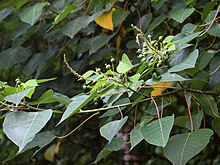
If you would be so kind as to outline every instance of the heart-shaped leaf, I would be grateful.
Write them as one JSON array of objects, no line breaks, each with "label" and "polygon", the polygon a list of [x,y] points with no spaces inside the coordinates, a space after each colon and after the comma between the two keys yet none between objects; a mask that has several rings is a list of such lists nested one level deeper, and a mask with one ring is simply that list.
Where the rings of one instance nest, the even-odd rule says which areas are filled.
[{"label": "heart-shaped leaf", "polygon": [[195,9],[193,8],[183,8],[181,9],[171,10],[169,14],[170,14],[170,17],[178,22],[179,22],[181,23],[193,13]]},{"label": "heart-shaped leaf", "polygon": [[6,101],[16,104],[17,107],[18,105],[24,97],[28,95],[28,93],[34,88],[30,88],[21,92],[9,95],[4,98],[5,100]]},{"label": "heart-shaped leaf", "polygon": [[131,150],[137,145],[144,139],[139,130],[140,130],[141,125],[139,123],[130,133],[130,137],[131,147],[130,151]]},{"label": "heart-shaped leaf", "polygon": [[73,101],[69,104],[66,110],[62,116],[62,117],[57,125],[58,125],[62,122],[67,118],[71,116],[76,113],[89,102],[96,96],[96,92],[93,93],[89,95],[87,95],[75,96]]},{"label": "heart-shaped leaf", "polygon": [[209,142],[210,138],[213,134],[213,131],[209,129],[200,129],[193,132],[180,134],[172,136],[169,140],[165,148],[164,149],[164,153],[167,158],[174,164],[172,165],[184,165],[192,158],[196,155],[203,149],[204,149]]},{"label": "heart-shaped leaf", "polygon": [[21,13],[21,17],[20,17],[22,21],[27,23],[31,25],[32,26],[34,25],[39,18],[41,16],[43,7],[50,5],[50,3],[48,2],[40,2],[42,3],[38,3],[33,6],[27,8]]},{"label": "heart-shaped leaf", "polygon": [[110,122],[106,124],[100,128],[100,134],[109,141],[109,143],[111,142],[113,138],[123,126],[126,122],[128,118],[127,116],[123,118],[122,119]]},{"label": "heart-shaped leaf", "polygon": [[117,69],[116,67],[118,73],[125,73],[129,71],[133,66],[131,62],[126,54],[123,54],[122,56],[122,60],[120,61],[118,67],[117,65]]},{"label": "heart-shaped leaf", "polygon": [[199,54],[199,52],[197,49],[195,50],[188,55],[182,62],[169,69],[168,72],[178,72],[186,69],[193,68],[194,68]]},{"label": "heart-shaped leaf", "polygon": [[46,111],[36,112],[25,112],[21,111],[9,113],[6,117],[3,124],[3,130],[9,139],[16,144],[19,148],[18,154],[19,153],[24,149],[28,142],[32,141],[37,133],[44,127],[51,117],[52,115],[52,110],[44,110]]},{"label": "heart-shaped leaf", "polygon": [[151,124],[146,123],[140,128],[140,132],[144,138],[147,142],[154,145],[159,146],[165,147],[168,141],[170,133],[174,123],[174,115],[170,116],[168,116],[161,119],[156,120],[150,123]]}]

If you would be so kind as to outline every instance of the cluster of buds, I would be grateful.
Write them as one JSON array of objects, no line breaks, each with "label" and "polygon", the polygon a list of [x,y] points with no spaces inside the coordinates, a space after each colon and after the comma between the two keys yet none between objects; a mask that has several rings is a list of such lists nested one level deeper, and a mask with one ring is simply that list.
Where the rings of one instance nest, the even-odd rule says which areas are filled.
[{"label": "cluster of buds", "polygon": [[[161,66],[163,62],[165,62],[170,56],[170,52],[173,50],[175,50],[175,44],[172,42],[171,41],[173,38],[173,36],[170,36],[166,37],[163,41],[163,36],[159,36],[157,40],[152,40],[152,36],[150,35],[149,34],[146,38],[143,32],[135,26],[131,26],[139,32],[136,37],[136,43],[137,41],[138,45],[142,45],[142,48],[137,50],[138,56],[141,60],[143,62],[148,62],[148,66],[151,67],[157,67],[157,68]],[[139,39],[140,38],[144,39],[143,40],[142,44],[140,44]]]}]

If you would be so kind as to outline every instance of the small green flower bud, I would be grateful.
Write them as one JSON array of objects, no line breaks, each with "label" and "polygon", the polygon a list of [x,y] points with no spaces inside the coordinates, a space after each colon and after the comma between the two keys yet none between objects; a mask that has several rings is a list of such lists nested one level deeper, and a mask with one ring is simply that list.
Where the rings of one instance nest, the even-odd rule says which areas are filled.
[{"label": "small green flower bud", "polygon": [[139,49],[138,48],[137,53],[141,53],[141,51],[143,50]]},{"label": "small green flower bud", "polygon": [[101,69],[100,68],[96,68],[96,72],[99,73],[101,72]]},{"label": "small green flower bud", "polygon": [[106,67],[106,69],[111,69],[111,65],[107,64]]},{"label": "small green flower bud", "polygon": [[115,62],[115,59],[113,58],[111,58],[110,62],[113,63]]},{"label": "small green flower bud", "polygon": [[150,35],[146,36],[150,39],[152,36]]},{"label": "small green flower bud", "polygon": [[145,62],[146,60],[146,58],[142,58],[141,61],[141,62]]},{"label": "small green flower bud", "polygon": [[85,84],[81,87],[84,89],[87,89],[87,86]]},{"label": "small green flower bud", "polygon": [[163,36],[159,36],[159,40],[162,40]]}]

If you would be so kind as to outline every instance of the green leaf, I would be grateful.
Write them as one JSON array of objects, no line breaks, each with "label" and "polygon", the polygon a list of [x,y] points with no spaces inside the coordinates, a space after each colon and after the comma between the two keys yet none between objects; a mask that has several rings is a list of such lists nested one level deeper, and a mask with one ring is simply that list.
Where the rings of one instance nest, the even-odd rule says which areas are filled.
[{"label": "green leaf", "polygon": [[139,124],[135,126],[135,129],[134,127],[130,133],[130,138],[131,146],[130,150],[131,150],[137,145],[144,139],[140,132],[140,129],[141,125]]},{"label": "green leaf", "polygon": [[0,22],[3,20],[14,11],[13,10],[12,8],[7,8],[5,9],[0,11]]},{"label": "green leaf", "polygon": [[82,75],[83,78],[87,78],[94,74],[94,71],[92,70],[90,70],[88,71]]},{"label": "green leaf", "polygon": [[110,151],[119,151],[125,143],[124,139],[122,138],[124,137],[114,137],[111,141],[111,142],[106,145],[106,149]]},{"label": "green leaf", "polygon": [[76,113],[88,103],[96,96],[96,92],[93,92],[93,93],[89,95],[85,95],[75,96],[73,99],[73,100],[68,106],[66,110],[62,116],[62,117],[59,122],[56,126],[57,126],[66,119]]},{"label": "green leaf", "polygon": [[106,124],[100,128],[100,132],[101,136],[102,136],[108,140],[109,142],[110,143],[114,137],[116,135],[126,122],[128,118],[127,116],[123,118],[122,119],[110,122]]},{"label": "green leaf", "polygon": [[[210,53],[206,51],[203,51],[200,55],[198,59],[198,64],[199,70],[203,70],[210,62],[210,60],[214,57],[215,53]],[[209,65],[212,66],[214,65]],[[212,69],[213,71],[213,68]]]},{"label": "green leaf", "polygon": [[134,75],[130,77],[129,76],[129,80],[135,83],[136,81],[137,83],[141,75],[139,73]]},{"label": "green leaf", "polygon": [[73,5],[67,5],[64,10],[63,10],[56,16],[54,20],[53,25],[56,25],[57,24],[69,15],[72,11],[74,7]]},{"label": "green leaf", "polygon": [[75,34],[76,34],[82,29],[86,27],[99,16],[104,12],[102,11],[100,12],[93,14],[95,15],[89,16],[85,16],[79,17],[75,19],[74,20],[67,23],[62,29],[63,34],[69,36],[71,38],[73,38]]},{"label": "green leaf", "polygon": [[33,89],[31,88],[26,90],[25,90],[21,92],[16,93],[11,95],[9,95],[4,98],[5,100],[6,101],[16,104],[17,107],[18,105],[24,97],[28,95],[28,93]]},{"label": "green leaf", "polygon": [[170,66],[171,67],[172,67],[182,62],[187,55],[189,54],[190,50],[190,48],[185,48],[183,49],[182,49],[176,52],[170,57],[168,61]]},{"label": "green leaf", "polygon": [[169,72],[165,73],[161,75],[161,79],[157,81],[154,81],[152,78],[147,80],[146,83],[147,85],[151,85],[161,82],[171,82],[182,81],[186,81],[190,79],[186,79],[179,75],[175,73],[167,73]]},{"label": "green leaf", "polygon": [[89,55],[93,54],[94,53],[109,42],[114,36],[116,34],[111,34],[113,35],[99,35],[91,39],[90,44],[91,49],[89,51]]},{"label": "green leaf", "polygon": [[49,131],[45,131],[47,132],[44,132],[36,134],[36,135],[33,140],[28,143],[27,144],[20,152],[21,153],[26,151],[35,147],[39,147],[40,148],[36,150],[32,157],[44,147],[53,141],[56,137],[56,136]]},{"label": "green leaf", "polygon": [[218,116],[218,108],[214,98],[212,96],[208,95],[204,96],[206,95],[203,95],[201,96],[197,98],[196,98],[200,104],[201,107],[204,112],[211,116],[215,118]]},{"label": "green leaf", "polygon": [[170,116],[168,116],[161,119],[156,120],[154,121],[149,124],[145,123],[142,127],[141,125],[140,132],[141,134],[147,142],[154,145],[159,146],[165,147],[168,141],[170,133],[174,123],[174,115]]},{"label": "green leaf", "polygon": [[171,18],[175,20],[180,23],[184,22],[184,20],[188,18],[194,11],[196,9],[192,8],[183,8],[179,9],[171,10],[169,13]]},{"label": "green leaf", "polygon": [[44,127],[51,117],[52,115],[52,110],[44,110],[46,111],[36,112],[22,112],[24,111],[13,112],[7,115],[4,121],[3,126],[3,130],[9,139],[16,144],[19,148],[19,149],[18,153],[20,153],[29,142],[33,140],[36,134]]},{"label": "green leaf", "polygon": [[126,54],[123,54],[122,57],[122,59],[119,63],[119,64],[116,69],[118,73],[125,73],[129,71],[133,66],[131,62]]},{"label": "green leaf", "polygon": [[35,24],[40,17],[42,13],[42,9],[46,6],[48,6],[51,4],[48,2],[40,2],[42,3],[38,3],[33,6],[26,8],[21,14],[20,18],[22,21],[27,23],[31,25],[32,27]]},{"label": "green leaf", "polygon": [[162,15],[157,17],[156,17],[153,21],[149,26],[147,31],[152,31],[153,30],[164,21],[167,17]]},{"label": "green leaf", "polygon": [[19,0],[2,0],[0,3],[0,10],[10,7],[15,6]]},{"label": "green leaf", "polygon": [[203,6],[202,20],[205,20],[206,18],[213,9],[216,4],[217,4],[217,0],[216,0],[206,3],[204,7]]},{"label": "green leaf", "polygon": [[212,123],[212,127],[214,130],[218,135],[220,138],[220,119],[218,118],[214,119],[213,118],[211,125]]},{"label": "green leaf", "polygon": [[52,103],[56,101],[50,97],[54,94],[54,93],[52,89],[50,89],[48,90],[39,97],[36,101],[29,103],[31,105],[46,104]]},{"label": "green leaf", "polygon": [[14,48],[10,48],[5,50],[0,53],[1,60],[0,61],[0,71],[3,68],[8,68],[13,66],[13,65],[21,63],[27,60],[31,55],[31,51],[29,49],[22,47],[16,47]]},{"label": "green leaf", "polygon": [[[198,130],[200,127],[202,121],[203,115],[203,111],[199,111],[197,114],[193,115],[192,114],[193,128],[194,130]],[[185,127],[189,130],[191,130],[191,127],[189,117],[185,124]]]},{"label": "green leaf", "polygon": [[182,62],[177,65],[176,65],[168,70],[168,72],[178,72],[186,69],[193,68],[194,68],[199,54],[199,52],[197,49],[195,50],[188,55]]},{"label": "green leaf", "polygon": [[96,164],[101,160],[106,157],[112,152],[108,150],[107,151],[106,147],[104,147],[101,152],[97,155],[96,160],[93,162]]},{"label": "green leaf", "polygon": [[173,164],[174,165],[184,165],[192,158],[205,148],[206,146],[209,142],[210,138],[213,134],[213,131],[209,129],[200,129],[193,132],[180,134],[172,136],[169,140],[165,148],[164,149],[164,153],[168,160],[169,159]]},{"label": "green leaf", "polygon": [[191,41],[201,34],[201,30],[200,32],[197,32],[186,36],[180,39],[179,42],[176,43],[176,48],[180,49],[179,48],[181,47],[183,47],[181,46]]}]

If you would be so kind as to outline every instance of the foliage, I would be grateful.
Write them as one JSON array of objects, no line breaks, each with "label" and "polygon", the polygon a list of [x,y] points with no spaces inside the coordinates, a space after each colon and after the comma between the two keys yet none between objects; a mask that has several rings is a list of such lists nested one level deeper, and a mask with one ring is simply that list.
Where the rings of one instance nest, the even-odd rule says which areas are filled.
[{"label": "foliage", "polygon": [[[0,119],[2,126],[0,133],[0,144],[4,150],[0,151],[0,158],[3,164],[43,164],[48,161],[58,164],[87,164],[92,163],[116,164],[137,162],[141,164],[172,164],[176,165],[193,164],[215,164],[220,162],[220,155],[211,153],[218,153],[220,132],[219,125],[220,120],[219,113],[220,72],[219,13],[220,7],[217,0],[180,0],[176,1],[160,0],[127,1],[107,0],[93,0],[33,1],[28,0],[10,1],[3,0],[0,4],[0,26],[1,30],[0,51]],[[75,129],[71,128],[76,125]]]}]

